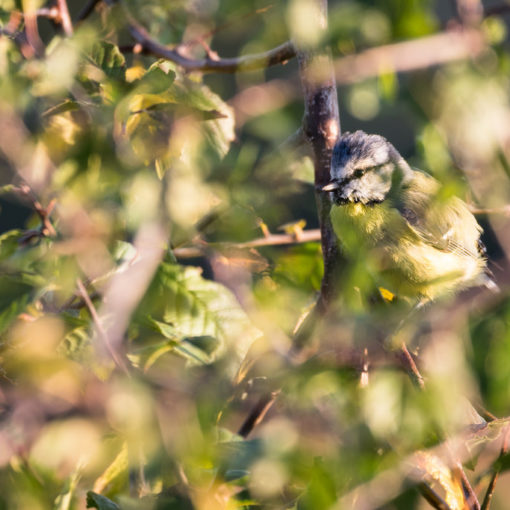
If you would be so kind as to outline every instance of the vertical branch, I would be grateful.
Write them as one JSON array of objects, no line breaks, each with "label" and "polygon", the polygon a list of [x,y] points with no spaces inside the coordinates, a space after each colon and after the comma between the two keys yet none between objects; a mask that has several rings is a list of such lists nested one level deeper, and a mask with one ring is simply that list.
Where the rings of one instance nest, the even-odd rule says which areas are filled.
[{"label": "vertical branch", "polygon": [[[293,344],[289,354],[293,357],[299,354],[311,335],[317,320],[325,311],[335,295],[338,268],[341,261],[337,240],[330,221],[330,211],[331,205],[328,194],[320,191],[322,187],[329,182],[332,150],[340,134],[340,124],[335,75],[331,55],[328,49],[309,48],[295,40],[305,106],[303,125],[303,134],[313,148],[314,159],[316,198],[320,227],[324,266],[324,274],[321,287],[321,293],[317,304],[294,333]],[[245,439],[253,429],[263,418],[277,397],[279,390],[263,395],[240,427],[238,433]],[[326,40],[327,24],[327,0],[310,0],[315,6],[316,19],[311,19],[307,30],[320,40]]]},{"label": "vertical branch", "polygon": [[60,21],[63,30],[65,34],[69,37],[73,35],[73,27],[68,7],[66,0],[57,0],[58,10],[59,8]]},{"label": "vertical branch", "polygon": [[[304,134],[312,146],[314,155],[316,195],[321,234],[321,238],[324,262],[324,272],[319,303],[319,307],[322,312],[335,295],[337,271],[340,261],[340,255],[337,240],[330,222],[330,212],[331,204],[326,193],[320,191],[321,187],[328,183],[330,178],[330,167],[332,150],[340,134],[340,122],[335,78],[331,55],[328,48],[312,49],[300,47],[298,41],[297,52],[301,80],[305,103],[304,126]],[[309,30],[318,30],[319,40],[324,40],[327,29],[327,0],[315,0],[317,20],[311,23]]]}]

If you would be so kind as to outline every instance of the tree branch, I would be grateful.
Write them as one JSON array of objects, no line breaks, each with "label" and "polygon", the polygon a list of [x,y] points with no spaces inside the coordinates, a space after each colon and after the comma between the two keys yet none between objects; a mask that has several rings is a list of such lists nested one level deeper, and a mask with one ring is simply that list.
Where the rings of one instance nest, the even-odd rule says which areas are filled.
[{"label": "tree branch", "polygon": [[78,21],[82,21],[88,17],[94,10],[97,4],[98,4],[102,1],[100,0],[89,0],[82,9],[78,15],[77,18]]},{"label": "tree branch", "polygon": [[[494,470],[481,507],[481,510],[489,510],[491,505],[494,492],[501,468],[498,466]],[[510,435],[510,427],[507,425],[503,438],[503,442],[497,462],[501,460],[508,452]]]},{"label": "tree branch", "polygon": [[464,30],[448,31],[412,40],[371,48],[356,54],[338,59],[335,63],[335,74],[338,83],[355,83],[371,77],[390,72],[409,72],[463,59],[476,57],[486,50],[487,46],[484,36],[478,29],[462,29]]},{"label": "tree branch", "polygon": [[65,34],[69,37],[73,34],[73,27],[69,11],[66,0],[57,0],[57,7],[59,12],[59,16],[58,21],[60,23]]},{"label": "tree branch", "polygon": [[203,59],[191,59],[180,54],[177,50],[168,48],[153,40],[144,27],[137,23],[133,18],[128,17],[128,29],[133,38],[142,45],[145,51],[148,51],[156,56],[170,60],[189,71],[214,72],[232,73],[239,71],[250,71],[285,63],[296,55],[295,50],[292,43],[288,41],[277,47],[263,53],[247,55],[243,57],[213,59],[209,56]]}]

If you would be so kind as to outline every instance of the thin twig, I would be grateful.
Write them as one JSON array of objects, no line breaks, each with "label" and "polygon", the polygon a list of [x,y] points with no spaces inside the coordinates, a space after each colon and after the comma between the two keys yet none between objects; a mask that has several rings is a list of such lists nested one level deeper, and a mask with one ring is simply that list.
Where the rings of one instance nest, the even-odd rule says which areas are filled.
[{"label": "thin twig", "polygon": [[424,380],[416,364],[405,343],[402,343],[399,350],[397,355],[405,369],[408,374],[418,387],[423,390],[425,386]]},{"label": "thin twig", "polygon": [[250,413],[241,426],[238,431],[238,435],[246,439],[252,431],[263,419],[277,398],[281,390],[275,390],[277,391],[270,392],[262,396],[254,407],[252,408]]},{"label": "thin twig", "polygon": [[466,475],[461,463],[457,461],[454,470],[459,474],[461,481],[464,497],[467,509],[472,510],[480,510],[480,504],[476,495]]},{"label": "thin twig", "polygon": [[510,205],[503,205],[505,206],[494,208],[478,208],[474,206],[468,206],[471,212],[476,215],[488,214],[493,215],[502,215],[510,217]]},{"label": "thin twig", "polygon": [[241,57],[213,59],[209,57],[202,59],[192,59],[184,56],[174,49],[171,49],[153,40],[146,29],[129,17],[128,29],[133,38],[147,50],[156,56],[170,60],[189,71],[233,73],[239,71],[250,71],[285,63],[289,60],[295,57],[295,50],[291,42],[287,41],[279,46],[262,53],[248,55]]},{"label": "thin twig", "polygon": [[78,290],[87,307],[95,325],[98,334],[101,339],[104,346],[114,362],[126,375],[130,375],[128,369],[123,359],[119,355],[113,347],[97,312],[88,294],[83,283],[79,277],[76,282],[77,284]]},{"label": "thin twig", "polygon": [[226,248],[245,249],[293,244],[297,244],[320,241],[320,229],[310,229],[299,232],[299,235],[295,234],[272,234],[241,243],[215,243],[213,244],[203,243],[193,246],[178,247],[173,250],[174,255],[179,258],[190,258],[203,256],[208,251],[212,248]]},{"label": "thin twig", "polygon": [[451,510],[451,508],[443,498],[436,492],[426,483],[422,483],[418,485],[418,488],[423,497],[427,500],[427,502],[437,510]]},{"label": "thin twig", "polygon": [[[500,467],[498,466],[493,473],[482,504],[481,510],[489,510],[491,505],[495,489],[496,484],[499,477]],[[503,439],[503,442],[498,459],[495,464],[500,460],[507,454],[509,446],[510,432],[510,426],[507,426]]]},{"label": "thin twig", "polygon": [[285,63],[296,56],[296,52],[292,42],[287,41],[279,46],[262,53],[230,58],[219,58],[208,56],[203,59],[195,59],[189,58],[179,53],[178,48],[169,48],[154,40],[143,26],[131,16],[120,0],[106,0],[107,5],[121,4],[127,23],[127,28],[133,38],[143,46],[145,50],[156,56],[170,60],[188,71],[213,72],[233,73],[239,71],[250,71]]},{"label": "thin twig", "polygon": [[33,7],[31,3],[23,3],[24,10],[23,13],[25,25],[25,30],[26,36],[28,43],[32,48],[36,56],[42,56],[44,53],[44,46],[39,34],[37,20],[37,12]]},{"label": "thin twig", "polygon": [[73,33],[73,27],[66,0],[57,0],[57,4],[59,13],[59,20],[63,30],[66,36],[70,37]]},{"label": "thin twig", "polygon": [[40,218],[41,226],[39,230],[32,229],[27,231],[21,239],[21,242],[26,242],[35,237],[52,237],[56,236],[56,232],[50,220],[50,216],[56,204],[56,200],[52,199],[46,207],[43,207],[41,203],[29,185],[24,183],[19,186],[13,186],[9,188],[9,191],[15,193],[28,200],[31,206]]}]

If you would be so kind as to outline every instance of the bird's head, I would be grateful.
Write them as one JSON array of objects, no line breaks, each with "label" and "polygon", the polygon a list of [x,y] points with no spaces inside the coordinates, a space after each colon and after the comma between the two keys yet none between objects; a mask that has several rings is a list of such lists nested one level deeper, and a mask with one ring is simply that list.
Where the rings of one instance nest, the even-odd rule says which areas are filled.
[{"label": "bird's head", "polygon": [[357,131],[353,133],[345,133],[339,140],[333,150],[331,169],[331,181],[321,189],[332,192],[336,204],[358,202],[366,205],[382,202],[386,197],[394,185],[396,181],[402,182],[412,174],[412,170],[393,146],[384,137],[377,135],[369,135],[362,131]]}]

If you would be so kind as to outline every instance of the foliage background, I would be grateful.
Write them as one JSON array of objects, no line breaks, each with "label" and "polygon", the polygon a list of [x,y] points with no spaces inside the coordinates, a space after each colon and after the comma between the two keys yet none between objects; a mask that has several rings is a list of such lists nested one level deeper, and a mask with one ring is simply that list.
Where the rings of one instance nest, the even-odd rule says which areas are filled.
[{"label": "foliage background", "polygon": [[[0,1],[0,333],[1,337],[0,426],[0,509],[145,508],[171,509],[258,508],[426,508],[416,486],[424,483],[444,499],[449,508],[467,508],[458,471],[432,454],[445,437],[462,439],[467,474],[481,502],[492,474],[509,466],[502,446],[510,404],[510,310],[507,293],[510,109],[508,10],[499,2],[367,1],[330,1],[328,38],[320,41],[310,28],[310,0],[269,3],[257,0],[131,1],[109,6],[99,2],[92,14],[78,22],[82,2],[68,1],[73,33],[39,1]],[[177,45],[190,58],[202,58],[210,45],[222,58],[264,52],[292,37],[302,44],[330,44],[337,72],[342,131],[360,129],[385,135],[412,165],[429,170],[451,192],[476,206],[501,293],[495,296],[477,288],[433,307],[402,334],[418,355],[427,384],[421,393],[369,327],[381,318],[357,306],[352,284],[367,278],[364,259],[344,270],[338,313],[314,335],[312,355],[300,364],[287,359],[294,328],[321,288],[322,264],[311,160],[303,146],[293,150],[286,141],[300,127],[304,107],[297,62],[242,73],[188,73],[173,63],[133,49],[129,15],[146,28],[152,38],[166,45]],[[410,59],[427,57],[431,65],[400,72],[405,60],[349,62],[378,46],[391,56],[394,46],[409,40],[424,42]],[[235,433],[261,394],[278,387],[283,389],[275,405],[247,440]],[[467,44],[461,57],[444,61],[430,41],[444,31],[482,38],[481,46]],[[500,482],[491,503],[494,509],[507,508],[508,488]],[[466,401],[495,416],[499,418],[484,426]],[[369,362],[369,385],[359,385],[363,366]]]}]

